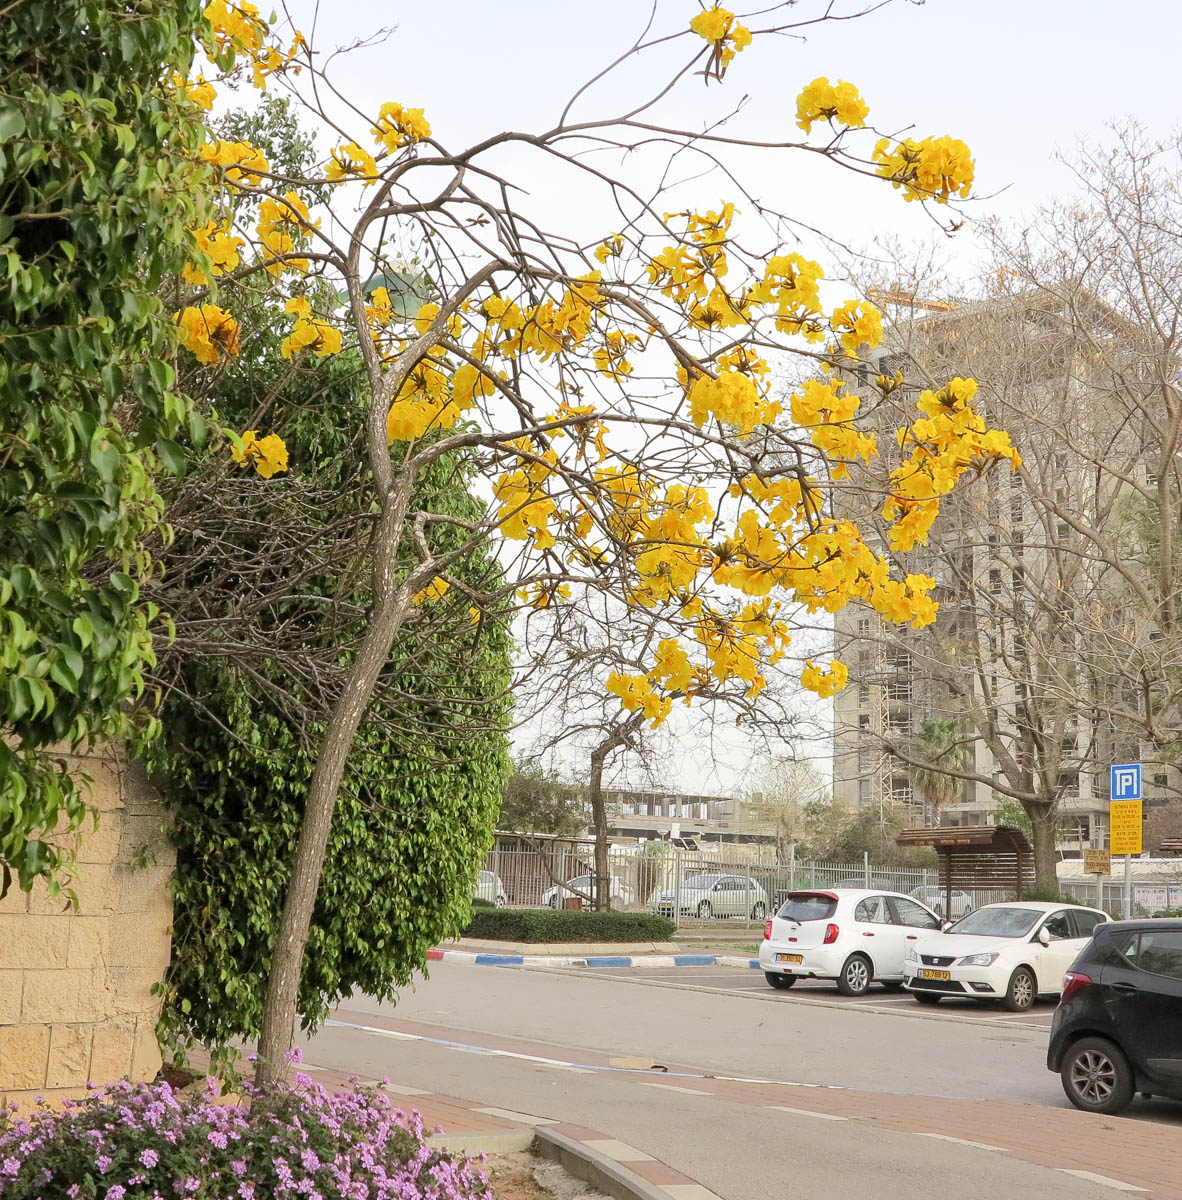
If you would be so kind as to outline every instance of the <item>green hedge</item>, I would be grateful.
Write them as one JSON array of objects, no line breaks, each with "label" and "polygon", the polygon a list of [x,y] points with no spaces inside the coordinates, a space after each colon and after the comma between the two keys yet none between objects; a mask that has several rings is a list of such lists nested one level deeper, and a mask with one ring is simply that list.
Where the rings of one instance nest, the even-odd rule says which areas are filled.
[{"label": "green hedge", "polygon": [[493,940],[540,943],[617,942],[669,941],[676,928],[673,920],[652,914],[585,911],[577,910],[536,910],[486,909],[482,907],[474,911],[471,922],[465,931],[465,936]]}]

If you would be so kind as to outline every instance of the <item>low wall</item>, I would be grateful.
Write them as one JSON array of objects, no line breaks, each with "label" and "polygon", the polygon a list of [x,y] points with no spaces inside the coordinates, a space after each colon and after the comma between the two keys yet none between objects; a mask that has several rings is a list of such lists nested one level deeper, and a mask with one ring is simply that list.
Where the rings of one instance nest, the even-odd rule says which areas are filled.
[{"label": "low wall", "polygon": [[27,1102],[39,1094],[51,1103],[85,1094],[86,1082],[106,1083],[125,1077],[150,1080],[162,1064],[154,1032],[161,1000],[151,994],[152,985],[161,979],[170,957],[172,906],[169,884],[175,857],[162,832],[167,814],[141,768],[109,750],[72,760],[76,768],[92,777],[91,800],[100,813],[97,830],[89,820],[82,830],[73,889],[79,902],[75,910],[64,895],[51,899],[42,883],[26,894],[15,885],[0,903],[0,1102]]}]

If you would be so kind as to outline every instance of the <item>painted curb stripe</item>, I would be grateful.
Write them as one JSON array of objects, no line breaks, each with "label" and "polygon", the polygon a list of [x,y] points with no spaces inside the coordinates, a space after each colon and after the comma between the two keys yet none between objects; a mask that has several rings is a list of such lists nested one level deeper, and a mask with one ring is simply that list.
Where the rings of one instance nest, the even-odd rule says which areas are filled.
[{"label": "painted curb stripe", "polygon": [[617,956],[608,955],[585,957],[481,953],[434,948],[427,951],[427,960],[482,965],[515,965],[549,967],[613,968],[642,968],[657,969],[680,967],[720,966],[759,969],[759,960],[733,956],[698,955],[686,954],[681,955]]}]

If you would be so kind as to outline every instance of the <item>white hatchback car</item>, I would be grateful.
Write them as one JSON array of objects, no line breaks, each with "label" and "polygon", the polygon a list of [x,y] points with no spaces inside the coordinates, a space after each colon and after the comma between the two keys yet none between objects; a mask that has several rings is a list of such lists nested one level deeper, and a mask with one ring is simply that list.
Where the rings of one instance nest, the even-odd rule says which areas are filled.
[{"label": "white hatchback car", "polygon": [[1059,996],[1064,974],[1092,936],[1093,927],[1110,919],[1105,912],[1080,906],[1040,902],[1015,902],[984,905],[941,932],[911,945],[905,961],[905,986],[919,1001],[933,1005],[945,996],[969,997],[982,1001],[998,1001],[1011,1012],[1027,1011],[1039,995]]},{"label": "white hatchback car", "polygon": [[875,980],[894,990],[902,985],[905,948],[941,929],[940,918],[920,902],[899,893],[876,890],[835,888],[791,891],[775,916],[766,923],[758,960],[771,987],[789,988],[800,978],[835,979],[839,992],[848,996],[862,996]]}]

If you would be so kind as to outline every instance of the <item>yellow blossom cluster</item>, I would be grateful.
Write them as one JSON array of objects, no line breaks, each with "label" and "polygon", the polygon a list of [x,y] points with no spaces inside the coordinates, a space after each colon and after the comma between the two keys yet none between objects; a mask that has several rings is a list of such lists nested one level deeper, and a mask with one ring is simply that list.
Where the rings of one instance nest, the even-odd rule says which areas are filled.
[{"label": "yellow blossom cluster", "polygon": [[179,93],[192,103],[206,111],[211,111],[216,92],[214,85],[205,80],[202,73],[195,81],[185,81],[178,75],[174,75],[173,79]]},{"label": "yellow blossom cluster", "polygon": [[288,469],[288,450],[282,438],[275,434],[269,434],[260,438],[257,430],[249,430],[244,432],[241,438],[241,448],[234,446],[232,450],[232,459],[242,467],[253,465],[260,477],[269,478]]},{"label": "yellow blossom cluster", "polygon": [[969,197],[974,179],[974,162],[968,147],[963,141],[946,136],[919,140],[904,139],[891,146],[888,138],[878,140],[873,152],[878,174],[891,181],[893,187],[903,189],[905,201],[934,199],[939,203],[947,203],[951,196]]},{"label": "yellow blossom cluster", "polygon": [[659,727],[668,716],[672,708],[672,700],[661,696],[653,689],[648,678],[643,674],[624,674],[612,671],[605,686],[607,692],[618,696],[624,709],[630,712],[642,710],[654,729]]},{"label": "yellow blossom cluster", "polygon": [[848,356],[857,357],[862,346],[873,349],[881,342],[883,332],[880,311],[867,301],[849,301],[833,311],[829,318],[830,331],[835,335]]},{"label": "yellow blossom cluster", "polygon": [[751,376],[732,370],[723,370],[715,377],[701,376],[691,385],[689,393],[691,418],[698,427],[702,427],[710,418],[734,429],[739,436],[747,436],[758,425],[770,424],[781,414],[782,405],[765,397]]},{"label": "yellow blossom cluster", "polygon": [[501,475],[493,484],[493,494],[501,504],[496,515],[499,527],[504,536],[514,540],[531,540],[536,549],[545,550],[554,547],[556,538],[547,523],[557,507],[547,490],[547,483],[557,462],[557,454],[551,449],[540,450],[528,437],[508,444],[520,454],[517,466]]},{"label": "yellow blossom cluster", "polygon": [[227,185],[242,182],[250,185],[259,184],[262,173],[269,172],[269,165],[264,154],[248,142],[219,141],[203,144],[199,149],[199,155],[204,162],[224,170]]},{"label": "yellow blossom cluster", "polygon": [[309,227],[313,225],[307,205],[295,191],[287,191],[281,199],[266,197],[260,202],[257,223],[257,237],[271,259],[266,268],[270,274],[277,276],[286,270],[307,271],[309,259],[293,256],[293,252],[307,241]]},{"label": "yellow blossom cluster", "polygon": [[408,142],[422,140],[430,137],[431,129],[420,108],[415,109],[407,108],[396,102],[387,102],[381,107],[378,119],[372,130],[373,135],[387,153],[392,153]]},{"label": "yellow blossom cluster", "polygon": [[330,182],[343,182],[348,179],[364,180],[366,186],[372,185],[378,175],[378,167],[373,155],[355,142],[350,142],[333,149],[324,173],[325,179]]},{"label": "yellow blossom cluster", "polygon": [[[234,234],[228,224],[220,224],[211,220],[194,232],[195,249],[208,257],[211,263],[212,275],[216,277],[236,269],[240,263],[239,249],[246,243]],[[199,287],[207,285],[210,281],[205,271],[195,263],[186,263],[182,270],[182,279],[192,286]]]},{"label": "yellow blossom cluster", "polygon": [[249,53],[261,50],[267,30],[266,24],[260,16],[257,7],[248,0],[211,0],[203,10],[203,14],[212,27],[216,44],[220,50],[241,49]]},{"label": "yellow blossom cluster", "polygon": [[237,355],[239,351],[239,325],[231,315],[217,305],[187,306],[174,318],[178,326],[181,344],[201,362],[210,365],[216,364],[219,360]]},{"label": "yellow blossom cluster", "polygon": [[917,407],[926,415],[896,434],[900,447],[910,455],[891,475],[891,492],[882,512],[887,519],[898,517],[890,532],[891,549],[908,550],[925,541],[939,509],[939,497],[949,493],[967,470],[980,472],[996,461],[1008,461],[1015,470],[1022,461],[1005,431],[989,429],[981,416],[971,407],[977,388],[975,380],[956,377],[938,392],[922,391]]},{"label": "yellow blossom cluster", "polygon": [[310,302],[305,296],[297,296],[288,301],[284,310],[297,316],[292,329],[281,343],[281,353],[284,358],[290,358],[305,350],[311,350],[319,357],[323,358],[340,352],[342,345],[342,334],[339,330],[316,317],[312,311]]},{"label": "yellow blossom cluster", "polygon": [[706,74],[712,74],[721,79],[735,54],[748,46],[753,38],[749,29],[737,21],[734,14],[717,4],[693,16],[690,22],[690,29],[710,44],[713,50]]},{"label": "yellow blossom cluster", "polygon": [[865,126],[869,113],[868,107],[853,84],[841,80],[833,86],[825,76],[814,80],[799,93],[797,100],[797,126],[807,133],[811,132],[812,126],[818,120],[830,120],[851,128],[861,128]]},{"label": "yellow blossom cluster", "polygon": [[813,664],[812,660],[806,660],[806,668],[801,674],[801,684],[823,699],[831,697],[845,687],[848,677],[848,667],[838,659],[833,659],[828,671],[822,671]]},{"label": "yellow blossom cluster", "polygon": [[790,403],[793,420],[807,431],[813,445],[829,457],[833,465],[831,473],[834,478],[848,477],[847,463],[857,458],[869,462],[877,453],[876,435],[862,433],[851,424],[861,402],[856,393],[846,392],[841,384],[830,381],[808,380],[793,396]]}]

